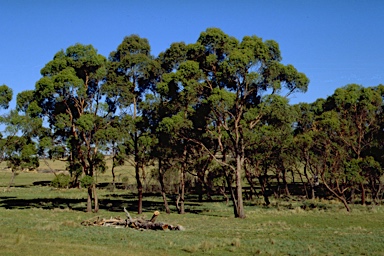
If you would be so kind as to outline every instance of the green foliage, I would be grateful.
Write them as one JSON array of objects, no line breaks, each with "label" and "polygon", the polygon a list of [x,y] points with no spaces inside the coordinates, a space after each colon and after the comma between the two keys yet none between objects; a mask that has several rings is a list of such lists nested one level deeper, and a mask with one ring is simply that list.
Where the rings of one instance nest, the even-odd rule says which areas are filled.
[{"label": "green foliage", "polygon": [[82,177],[80,181],[82,187],[87,188],[94,184],[94,178],[90,176],[86,175]]},{"label": "green foliage", "polygon": [[80,163],[76,162],[68,162],[67,170],[68,170],[72,177],[77,177],[81,176],[81,175],[83,172],[83,167]]},{"label": "green foliage", "polygon": [[20,92],[17,96],[17,100],[16,109],[17,111],[26,112],[29,106],[34,99],[33,98],[33,90],[25,90],[27,91]]},{"label": "green foliage", "polygon": [[94,122],[94,115],[90,114],[85,114],[81,116],[76,120],[76,124],[78,127],[79,131],[89,131],[93,129],[95,123]]},{"label": "green foliage", "polygon": [[9,105],[9,103],[12,99],[13,95],[13,92],[11,88],[4,84],[0,86],[0,107],[4,109],[8,109]]},{"label": "green foliage", "polygon": [[69,175],[66,175],[62,173],[56,175],[54,179],[51,182],[51,186],[57,188],[68,188],[70,184],[71,178]]}]

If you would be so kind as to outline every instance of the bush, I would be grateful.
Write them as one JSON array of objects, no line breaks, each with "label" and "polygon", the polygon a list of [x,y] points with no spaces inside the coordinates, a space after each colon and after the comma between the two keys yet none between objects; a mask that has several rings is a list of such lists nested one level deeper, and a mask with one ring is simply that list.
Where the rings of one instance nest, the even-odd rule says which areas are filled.
[{"label": "bush", "polygon": [[91,186],[94,182],[94,181],[93,177],[87,175],[83,177],[80,181],[82,187],[87,188]]},{"label": "bush", "polygon": [[128,185],[129,180],[128,176],[123,176],[122,179],[122,184],[125,190],[127,190],[129,183]]},{"label": "bush", "polygon": [[58,174],[51,182],[51,186],[57,188],[68,188],[70,183],[70,179],[71,179],[69,175],[62,174]]}]

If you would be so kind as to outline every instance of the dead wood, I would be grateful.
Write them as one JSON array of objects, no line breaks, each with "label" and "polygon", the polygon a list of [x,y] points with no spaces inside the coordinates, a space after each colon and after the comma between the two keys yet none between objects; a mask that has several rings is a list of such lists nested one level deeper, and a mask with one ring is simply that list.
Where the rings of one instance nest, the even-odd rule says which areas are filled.
[{"label": "dead wood", "polygon": [[126,219],[120,218],[121,217],[111,218],[107,219],[98,217],[94,217],[88,220],[81,222],[82,226],[113,226],[117,228],[120,227],[128,227],[140,230],[178,230],[182,231],[186,229],[179,225],[172,225],[167,223],[159,222],[155,222],[160,213],[159,211],[155,211],[152,216],[151,219],[147,220],[141,217],[136,218],[132,218],[126,208],[123,209],[126,215]]}]

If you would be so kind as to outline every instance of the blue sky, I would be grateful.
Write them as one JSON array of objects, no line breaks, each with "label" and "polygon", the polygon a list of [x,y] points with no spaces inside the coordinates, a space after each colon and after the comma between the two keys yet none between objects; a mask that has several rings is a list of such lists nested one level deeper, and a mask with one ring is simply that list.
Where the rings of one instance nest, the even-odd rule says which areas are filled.
[{"label": "blue sky", "polygon": [[290,103],[312,102],[319,98],[324,98],[332,94],[335,89],[354,82],[365,86],[374,86],[384,82],[383,64],[384,56],[384,1],[326,0],[272,0],[268,1],[248,0],[185,0],[163,1],[83,0],[0,0],[0,85],[5,84],[12,88],[15,94],[24,90],[34,89],[36,81],[40,79],[40,69],[51,60],[56,52],[76,43],[91,44],[102,54],[107,57],[122,41],[125,36],[136,34],[149,40],[152,50],[152,54],[156,56],[174,42],[194,43],[202,31],[209,27],[218,27],[226,33],[239,39],[247,35],[257,35],[265,40],[272,39],[279,43],[283,58],[283,63],[292,64],[300,71],[306,74],[311,81],[307,93],[291,96]]}]

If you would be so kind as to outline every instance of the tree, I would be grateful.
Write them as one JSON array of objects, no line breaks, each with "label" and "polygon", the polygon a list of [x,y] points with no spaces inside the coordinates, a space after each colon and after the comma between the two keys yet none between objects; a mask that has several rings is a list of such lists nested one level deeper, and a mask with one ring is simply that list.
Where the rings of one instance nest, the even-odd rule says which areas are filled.
[{"label": "tree", "polygon": [[[30,170],[37,168],[39,164],[37,153],[37,146],[33,138],[36,136],[41,124],[38,119],[33,119],[27,115],[19,115],[17,110],[12,110],[0,117],[0,123],[6,126],[3,132],[2,130],[0,141],[0,161],[7,160],[7,167],[11,169],[12,173],[11,181],[10,181],[8,189],[10,188],[18,171],[27,169]],[[12,99],[13,95],[12,89],[5,85],[1,85],[0,88],[0,107],[7,110],[9,107],[9,103]],[[19,94],[17,99],[19,103]]]},{"label": "tree", "polygon": [[106,59],[91,45],[76,44],[56,53],[54,57],[41,71],[42,78],[36,84],[35,89],[31,92],[26,92],[20,96],[19,110],[24,112],[33,117],[39,117],[50,126],[40,137],[40,143],[47,148],[41,152],[49,151],[49,155],[53,158],[60,158],[65,156],[68,164],[68,168],[72,175],[75,184],[81,181],[82,185],[87,188],[87,211],[91,213],[93,204],[93,209],[96,213],[99,208],[94,177],[97,171],[105,171],[105,159],[99,148],[103,145],[104,131],[108,128],[110,112],[103,101],[101,85],[105,75],[105,69]]},{"label": "tree", "polygon": [[[185,115],[185,109],[180,109],[180,113],[173,115],[184,119],[196,120],[196,115],[203,119],[205,136],[197,138],[185,137],[184,139],[189,140],[199,145],[221,166],[228,177],[233,173],[235,180],[235,190],[232,197],[235,217],[245,218],[242,194],[242,176],[246,156],[245,152],[249,145],[247,137],[260,121],[263,114],[258,110],[262,101],[261,95],[268,93],[272,94],[283,93],[287,96],[295,92],[306,91],[309,81],[305,75],[299,72],[291,65],[284,65],[280,63],[281,59],[280,51],[277,43],[271,40],[265,41],[255,36],[247,36],[240,42],[236,39],[227,35],[217,28],[210,28],[201,34],[196,44],[186,45],[186,61],[176,67],[179,72],[177,83],[179,94],[192,92],[196,93],[197,102],[188,108],[195,110],[195,115]],[[206,145],[207,137],[214,140],[219,149],[217,154],[210,145]],[[208,109],[206,117],[198,113],[199,109]],[[168,80],[169,85],[175,82]],[[228,184],[228,188],[232,188],[232,184]]]},{"label": "tree", "polygon": [[124,38],[122,42],[117,48],[117,50],[112,52],[109,57],[109,63],[106,81],[102,88],[106,93],[109,109],[119,117],[121,125],[120,136],[121,140],[117,143],[125,147],[126,160],[134,166],[137,185],[138,197],[138,214],[142,213],[143,188],[141,171],[144,172],[144,168],[148,162],[148,149],[152,143],[151,137],[149,133],[149,128],[143,122],[140,105],[145,98],[146,93],[153,89],[158,68],[157,63],[150,54],[150,46],[147,39],[141,38],[135,34]]},{"label": "tree", "polygon": [[[344,204],[347,210],[351,210],[347,203],[353,199],[353,194],[356,188],[360,186],[361,196],[361,202],[365,204],[365,185],[368,179],[372,181],[377,179],[381,170],[378,156],[372,156],[376,144],[375,137],[379,129],[379,117],[381,112],[382,100],[379,88],[366,88],[353,84],[336,90],[334,94],[325,100],[318,100],[313,105],[302,104],[297,107],[300,113],[296,127],[296,140],[301,159],[304,165],[304,172],[307,176],[307,170],[311,171],[314,177],[318,175],[325,187]],[[313,191],[313,182],[310,183]]]},{"label": "tree", "polygon": [[291,154],[290,150],[292,143],[293,136],[292,129],[292,125],[294,118],[292,108],[288,103],[288,99],[277,95],[267,95],[263,100],[260,106],[259,112],[262,116],[260,121],[255,128],[249,131],[250,133],[246,135],[249,145],[245,152],[246,154],[246,162],[244,166],[246,173],[246,177],[248,182],[255,192],[253,179],[257,178],[260,184],[265,203],[270,204],[268,197],[267,186],[268,186],[271,172],[274,173],[277,180],[278,186],[275,192],[276,196],[280,196],[280,180],[283,180],[283,190],[286,196],[290,195],[288,188],[287,178],[288,166],[292,166]]},{"label": "tree", "polygon": [[380,129],[377,120],[381,111],[382,101],[382,97],[379,90],[370,87],[366,88],[355,84],[351,84],[341,88],[338,88],[332,96],[328,98],[325,104],[325,111],[336,111],[341,126],[335,131],[344,146],[347,153],[346,160],[346,168],[354,171],[356,180],[359,184],[361,192],[361,203],[365,205],[366,195],[364,183],[369,176],[372,169],[378,165],[371,156],[366,154],[369,150],[374,140],[374,134]]},{"label": "tree", "polygon": [[[324,99],[319,99],[312,104],[306,103],[301,103],[293,106],[296,113],[296,121],[294,127],[294,134],[292,154],[296,156],[297,162],[294,166],[297,174],[299,175],[304,187],[307,198],[315,198],[315,188],[318,184],[319,178],[319,174],[316,169],[312,168],[311,164],[315,157],[315,155],[312,149],[315,143],[314,138],[318,131],[315,129],[317,117],[323,110]],[[306,188],[309,183],[310,191]],[[303,176],[305,177],[306,181],[304,181]]]}]

